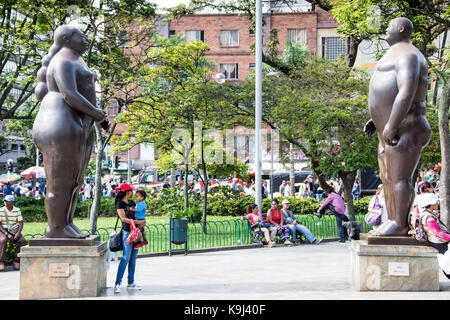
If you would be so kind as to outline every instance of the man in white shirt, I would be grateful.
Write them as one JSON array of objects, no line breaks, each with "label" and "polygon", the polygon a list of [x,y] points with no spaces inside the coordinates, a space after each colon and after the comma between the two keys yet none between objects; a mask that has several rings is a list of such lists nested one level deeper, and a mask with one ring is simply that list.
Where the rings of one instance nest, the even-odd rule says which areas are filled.
[{"label": "man in white shirt", "polygon": [[84,200],[91,199],[92,195],[92,188],[91,184],[87,181],[86,180],[86,184],[83,192],[84,196]]}]

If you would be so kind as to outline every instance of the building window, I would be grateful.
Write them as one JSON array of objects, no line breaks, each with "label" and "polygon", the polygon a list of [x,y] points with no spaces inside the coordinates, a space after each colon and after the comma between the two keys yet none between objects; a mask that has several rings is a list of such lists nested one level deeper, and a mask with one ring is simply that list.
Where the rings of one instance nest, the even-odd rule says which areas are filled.
[{"label": "building window", "polygon": [[254,70],[256,68],[256,64],[254,63],[250,63],[249,65],[249,69],[252,70]]},{"label": "building window", "polygon": [[119,47],[124,46],[127,44],[127,31],[125,30],[120,30],[118,34],[118,45]]},{"label": "building window", "polygon": [[188,30],[185,35],[186,41],[186,43],[189,43],[191,41],[204,41],[204,31],[202,30]]},{"label": "building window", "polygon": [[302,29],[288,29],[287,32],[287,36],[288,40],[292,43],[298,43],[306,45],[307,43],[307,36],[306,29],[304,28]]},{"label": "building window", "polygon": [[168,32],[169,37],[174,36],[176,34],[175,30],[169,30],[169,34]]},{"label": "building window", "polygon": [[117,101],[115,99],[113,103],[111,104],[113,105],[108,106],[108,116],[117,116],[118,114],[119,109],[119,105]]},{"label": "building window", "polygon": [[345,55],[346,51],[346,45],[345,40],[344,40],[340,37],[323,37],[322,40],[322,58],[324,58],[330,61],[334,61],[338,60],[341,55]]},{"label": "building window", "polygon": [[239,35],[238,30],[224,30],[220,31],[220,45],[223,46],[238,46],[239,44]]},{"label": "building window", "polygon": [[238,79],[238,64],[220,64],[220,72],[224,74],[226,79]]}]

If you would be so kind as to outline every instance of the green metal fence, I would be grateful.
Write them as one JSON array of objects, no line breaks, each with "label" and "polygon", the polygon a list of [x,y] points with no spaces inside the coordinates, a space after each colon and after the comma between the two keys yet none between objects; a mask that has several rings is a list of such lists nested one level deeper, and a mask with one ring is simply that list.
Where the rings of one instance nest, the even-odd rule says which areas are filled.
[{"label": "green metal fence", "polygon": [[[233,220],[209,222],[206,225],[206,235],[203,231],[203,227],[201,223],[188,223],[188,249],[195,249],[219,247],[229,246],[246,245],[252,243],[251,230],[249,221]],[[139,249],[139,254],[166,252],[169,250],[170,233],[169,224],[151,224],[144,227],[149,244]],[[314,234],[316,238],[338,238],[338,233],[335,216],[324,216],[320,219],[313,215],[301,215],[297,217],[300,223],[308,228]],[[115,228],[98,228],[96,234],[100,236],[101,241],[108,241],[110,235]],[[364,215],[357,215],[356,220],[362,222],[362,232],[365,233],[372,229],[364,222]],[[43,234],[35,234],[33,235],[23,235],[28,240],[43,236]],[[172,250],[184,249],[184,244],[178,245],[172,243]],[[83,230],[85,233],[89,230]]]}]

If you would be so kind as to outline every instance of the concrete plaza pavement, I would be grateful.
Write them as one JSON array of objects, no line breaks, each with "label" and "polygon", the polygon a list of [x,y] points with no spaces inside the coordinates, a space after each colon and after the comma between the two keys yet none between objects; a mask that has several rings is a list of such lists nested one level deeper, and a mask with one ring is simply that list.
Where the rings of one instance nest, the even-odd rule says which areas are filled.
[{"label": "concrete plaza pavement", "polygon": [[[135,281],[142,287],[141,291],[126,290],[127,272],[125,273],[120,294],[114,294],[113,289],[118,263],[114,260],[108,269],[107,287],[102,296],[87,299],[105,300],[124,299],[155,300],[307,300],[368,300],[386,299],[391,300],[419,300],[450,300],[450,281],[440,271],[440,292],[359,292],[354,290],[351,283],[350,242],[342,243],[332,241],[315,245],[305,244],[289,247],[280,245],[274,248],[260,248],[192,253],[185,255],[160,256],[137,258]],[[19,299],[19,271],[0,272],[0,299]]]}]

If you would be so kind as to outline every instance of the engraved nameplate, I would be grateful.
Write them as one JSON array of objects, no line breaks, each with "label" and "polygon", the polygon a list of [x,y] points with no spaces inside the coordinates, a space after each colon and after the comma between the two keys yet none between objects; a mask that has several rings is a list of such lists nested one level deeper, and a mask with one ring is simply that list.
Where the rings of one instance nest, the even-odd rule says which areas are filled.
[{"label": "engraved nameplate", "polygon": [[389,262],[388,267],[388,274],[391,276],[409,276],[409,263],[391,262]]},{"label": "engraved nameplate", "polygon": [[49,277],[58,277],[56,278],[65,277],[69,277],[69,263],[50,263],[49,266]]}]

